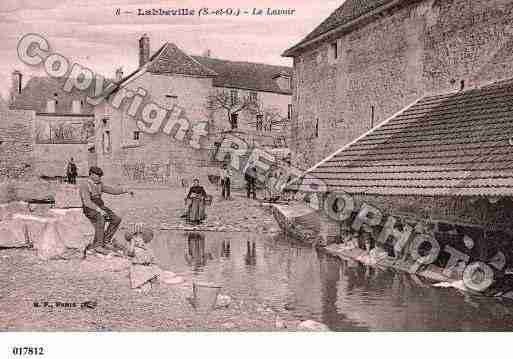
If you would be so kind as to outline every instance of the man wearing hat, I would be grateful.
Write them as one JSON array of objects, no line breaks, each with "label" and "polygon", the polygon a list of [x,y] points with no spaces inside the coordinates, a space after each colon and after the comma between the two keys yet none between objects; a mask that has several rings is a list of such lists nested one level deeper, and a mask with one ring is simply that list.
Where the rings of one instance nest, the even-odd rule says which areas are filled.
[{"label": "man wearing hat", "polygon": [[[87,248],[102,254],[107,254],[108,250],[111,245],[112,239],[121,222],[121,218],[115,214],[112,210],[106,207],[101,197],[102,193],[106,193],[114,195],[129,193],[133,196],[133,192],[120,187],[109,186],[104,184],[101,179],[103,172],[101,168],[94,166],[89,169],[89,178],[80,184],[80,194],[83,206],[83,213],[91,222],[95,228],[94,242]],[[110,223],[105,231],[105,222]]]}]

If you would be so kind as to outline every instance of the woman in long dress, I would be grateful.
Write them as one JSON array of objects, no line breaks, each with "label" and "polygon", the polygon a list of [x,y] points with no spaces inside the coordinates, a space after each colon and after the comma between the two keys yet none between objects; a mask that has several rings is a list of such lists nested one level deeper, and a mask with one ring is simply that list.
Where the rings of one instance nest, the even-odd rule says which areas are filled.
[{"label": "woman in long dress", "polygon": [[188,194],[185,200],[187,204],[187,210],[186,217],[188,221],[198,224],[205,219],[206,215],[205,210],[205,200],[207,196],[205,189],[200,185],[198,179],[194,179],[193,185],[190,189]]}]

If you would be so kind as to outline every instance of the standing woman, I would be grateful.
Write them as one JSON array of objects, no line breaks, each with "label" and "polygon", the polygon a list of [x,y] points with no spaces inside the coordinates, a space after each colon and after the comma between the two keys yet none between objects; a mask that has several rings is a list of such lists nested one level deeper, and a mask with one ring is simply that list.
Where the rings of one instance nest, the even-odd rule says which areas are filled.
[{"label": "standing woman", "polygon": [[200,185],[198,179],[194,179],[193,185],[190,189],[188,194],[185,200],[187,204],[187,212],[186,214],[188,221],[192,222],[196,224],[200,224],[204,220],[206,216],[205,209],[205,200],[207,196],[205,189]]}]

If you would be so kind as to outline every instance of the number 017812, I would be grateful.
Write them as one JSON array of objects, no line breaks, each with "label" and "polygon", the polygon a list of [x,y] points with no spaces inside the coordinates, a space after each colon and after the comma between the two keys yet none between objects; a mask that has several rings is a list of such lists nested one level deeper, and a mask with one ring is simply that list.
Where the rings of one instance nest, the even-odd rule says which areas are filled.
[{"label": "number 017812", "polygon": [[42,347],[32,347],[26,346],[22,347],[20,346],[16,346],[12,348],[12,354],[16,356],[25,356],[40,355],[44,355],[45,353],[44,348]]}]

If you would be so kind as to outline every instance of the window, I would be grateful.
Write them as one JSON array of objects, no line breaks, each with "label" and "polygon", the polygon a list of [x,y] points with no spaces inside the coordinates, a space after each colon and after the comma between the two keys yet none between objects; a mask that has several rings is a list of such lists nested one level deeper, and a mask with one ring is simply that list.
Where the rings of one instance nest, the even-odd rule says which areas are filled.
[{"label": "window", "polygon": [[140,141],[140,131],[134,131],[133,134],[133,139],[138,141],[139,139]]},{"label": "window", "polygon": [[256,130],[258,131],[262,131],[263,127],[263,116],[262,114],[258,114],[256,117]]},{"label": "window", "polygon": [[231,90],[230,95],[231,100],[231,104],[234,105],[238,103],[238,91],[236,90]]},{"label": "window", "polygon": [[288,116],[287,114],[288,119],[291,119],[292,117],[292,104],[288,104]]},{"label": "window", "polygon": [[231,120],[231,128],[233,129],[237,129],[238,127],[238,114],[236,113],[232,113],[230,118]]},{"label": "window", "polygon": [[250,102],[255,103],[257,103],[258,99],[258,92],[253,91],[251,92],[250,93],[250,97],[249,95]]},{"label": "window", "polygon": [[338,47],[337,42],[333,42],[335,43],[331,43],[331,47],[332,59],[336,60],[338,57]]},{"label": "window", "polygon": [[104,154],[108,154],[111,153],[111,138],[110,131],[104,131],[103,136],[103,152]]},{"label": "window", "polygon": [[103,125],[103,127],[107,129],[110,127],[110,123],[109,118],[104,118],[102,119]]},{"label": "window", "polygon": [[315,130],[315,137],[318,138],[319,136],[319,121],[320,120],[316,119]]}]

